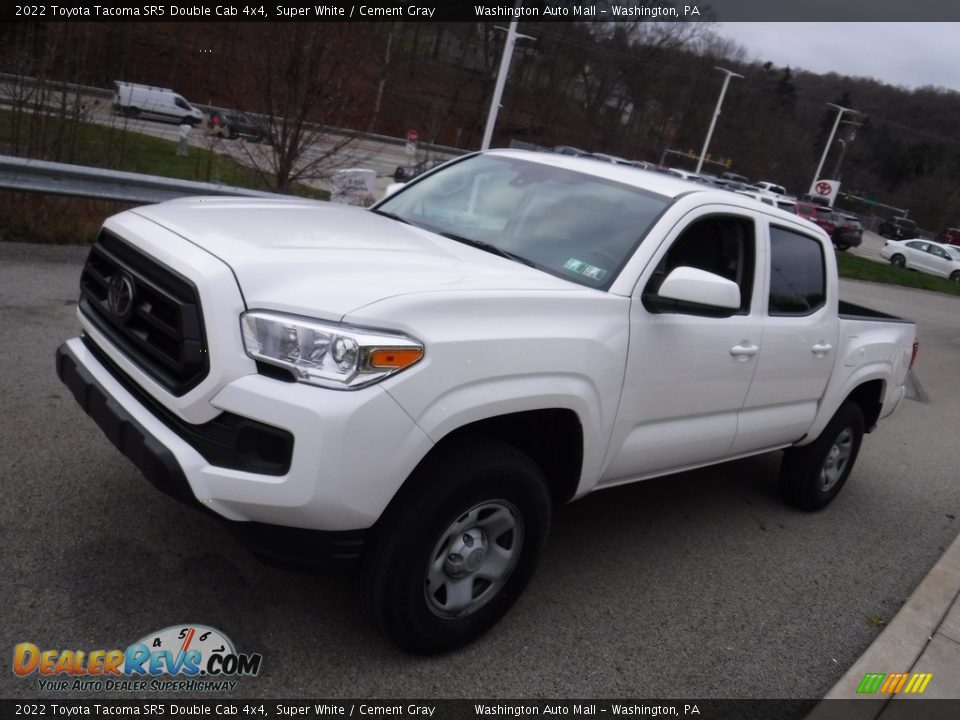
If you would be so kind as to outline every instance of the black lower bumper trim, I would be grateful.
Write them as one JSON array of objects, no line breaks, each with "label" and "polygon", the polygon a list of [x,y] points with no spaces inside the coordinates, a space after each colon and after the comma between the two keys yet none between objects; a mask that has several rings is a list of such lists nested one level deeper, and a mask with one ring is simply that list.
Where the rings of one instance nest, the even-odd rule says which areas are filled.
[{"label": "black lower bumper trim", "polygon": [[[132,462],[155,487],[170,496],[198,509],[209,511],[194,495],[183,471],[173,453],[122,407],[82,364],[65,342],[56,352],[56,366],[58,377],[66,385],[82,408],[96,423],[118,450]],[[285,566],[324,568],[328,569],[352,565],[360,558],[365,530],[339,531],[321,531],[270,525],[262,523],[230,521],[215,513],[211,513],[256,555],[264,561]]]},{"label": "black lower bumper trim", "polygon": [[273,525],[255,522],[226,522],[227,529],[264,563],[288,568],[319,569],[348,568],[355,564],[361,556],[365,530],[337,531],[322,531]]},{"label": "black lower bumper trim", "polygon": [[154,486],[163,492],[183,502],[195,502],[195,498],[183,472],[173,453],[161,443],[121,406],[110,395],[82,365],[68,346],[64,344],[57,349],[56,364],[58,377],[70,390],[81,407],[96,423],[118,450],[132,462]]}]

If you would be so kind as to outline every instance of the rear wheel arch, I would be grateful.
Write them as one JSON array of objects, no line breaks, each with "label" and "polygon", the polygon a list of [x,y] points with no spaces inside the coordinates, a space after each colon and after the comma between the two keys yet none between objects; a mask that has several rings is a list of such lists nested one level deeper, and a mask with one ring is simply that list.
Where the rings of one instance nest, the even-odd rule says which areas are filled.
[{"label": "rear wheel arch", "polygon": [[879,379],[875,379],[860,384],[848,395],[845,401],[854,403],[859,406],[863,415],[865,432],[871,432],[877,424],[882,409],[885,390],[885,382]]}]

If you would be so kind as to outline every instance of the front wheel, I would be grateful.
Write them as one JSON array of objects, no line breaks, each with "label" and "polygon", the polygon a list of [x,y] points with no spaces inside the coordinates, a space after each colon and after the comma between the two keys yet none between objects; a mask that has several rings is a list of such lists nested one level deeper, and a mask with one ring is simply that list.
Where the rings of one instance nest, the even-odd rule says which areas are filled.
[{"label": "front wheel", "polygon": [[780,477],[781,491],[787,502],[803,510],[812,511],[821,509],[830,503],[842,489],[856,461],[864,432],[864,421],[862,411],[858,405],[848,401],[841,406],[815,441],[808,445],[787,450],[782,460]]},{"label": "front wheel", "polygon": [[955,271],[950,274],[949,278],[952,282],[959,283],[960,283],[960,271]]},{"label": "front wheel", "polygon": [[890,263],[894,266],[900,268],[904,268],[906,263],[904,255],[898,254],[894,254],[890,259]]},{"label": "front wheel", "polygon": [[370,533],[361,568],[362,601],[383,634],[404,650],[418,654],[435,654],[465,645],[493,626],[512,606],[532,576],[547,538],[551,514],[551,499],[541,470],[529,457],[509,445],[493,439],[454,441],[426,457]]}]

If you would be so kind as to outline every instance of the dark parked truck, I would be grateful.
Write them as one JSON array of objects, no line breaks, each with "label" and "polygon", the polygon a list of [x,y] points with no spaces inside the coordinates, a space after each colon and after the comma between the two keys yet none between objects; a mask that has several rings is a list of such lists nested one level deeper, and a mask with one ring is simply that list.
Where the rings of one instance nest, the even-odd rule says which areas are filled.
[{"label": "dark parked truck", "polygon": [[881,223],[878,229],[878,234],[882,236],[895,240],[913,238],[917,237],[918,229],[915,221],[911,219],[903,217],[892,217]]},{"label": "dark parked truck", "polygon": [[808,511],[830,504],[850,477],[864,435],[900,404],[916,348],[913,323],[840,304],[834,252],[826,233],[798,217],[745,197],[659,173],[558,154],[496,151],[467,156],[411,182],[371,210],[293,199],[190,198],[130,210],[107,220],[82,272],[78,315],[82,332],[57,350],[58,375],[114,444],[161,490],[218,515],[269,556],[360,562],[364,606],[383,633],[410,652],[429,653],[457,648],[487,630],[508,610],[531,578],[547,539],[554,508],[593,491],[761,453],[782,450],[781,485],[785,500]]}]

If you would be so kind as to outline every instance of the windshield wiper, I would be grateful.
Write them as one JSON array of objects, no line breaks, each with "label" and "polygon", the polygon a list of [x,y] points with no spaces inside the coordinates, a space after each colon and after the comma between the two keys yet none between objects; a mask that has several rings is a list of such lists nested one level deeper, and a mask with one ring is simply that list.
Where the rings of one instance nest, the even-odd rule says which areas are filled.
[{"label": "windshield wiper", "polygon": [[394,213],[373,208],[372,212],[387,218],[393,219],[406,224],[435,232],[443,237],[468,245],[516,262],[532,267],[537,267],[534,262],[489,243],[457,235],[453,233],[426,228],[410,221]]},{"label": "windshield wiper", "polygon": [[514,261],[535,268],[536,264],[532,261],[503,249],[490,243],[461,236],[452,233],[437,231],[438,234],[444,237],[485,251]]},{"label": "windshield wiper", "polygon": [[399,215],[391,212],[377,209],[374,209],[370,211],[381,216],[391,219],[396,220],[402,223],[417,226],[412,223]]}]

